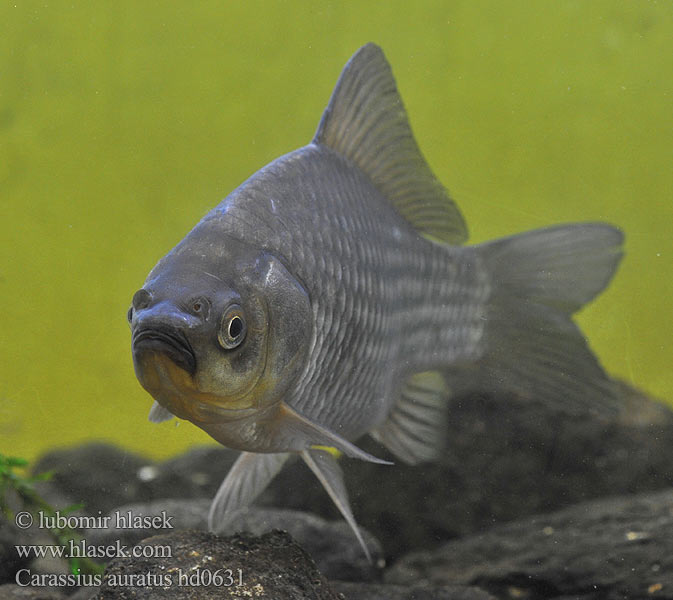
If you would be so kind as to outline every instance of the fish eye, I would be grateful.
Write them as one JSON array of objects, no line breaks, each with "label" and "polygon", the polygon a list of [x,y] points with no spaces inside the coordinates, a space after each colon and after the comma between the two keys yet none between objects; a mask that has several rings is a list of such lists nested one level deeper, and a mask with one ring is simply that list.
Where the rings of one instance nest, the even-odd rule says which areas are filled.
[{"label": "fish eye", "polygon": [[218,333],[218,340],[221,346],[225,349],[232,349],[238,347],[243,341],[245,337],[247,329],[244,314],[242,308],[237,305],[232,305],[224,312]]}]

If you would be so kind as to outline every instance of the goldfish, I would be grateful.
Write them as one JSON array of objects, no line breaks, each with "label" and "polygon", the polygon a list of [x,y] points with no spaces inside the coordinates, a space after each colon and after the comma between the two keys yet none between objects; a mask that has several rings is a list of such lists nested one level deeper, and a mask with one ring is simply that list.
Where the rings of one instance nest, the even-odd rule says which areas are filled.
[{"label": "goldfish", "polygon": [[264,166],[217,205],[152,269],[129,309],[134,369],[141,386],[155,399],[148,418],[157,423],[176,417],[191,422],[224,446],[242,451],[214,497],[209,514],[209,529],[219,531],[232,513],[254,501],[292,455],[299,455],[322,484],[370,557],[349,504],[339,455],[390,465],[358,447],[357,440],[368,433],[403,463],[414,464],[438,458],[443,451],[447,402],[463,389],[514,389],[550,406],[571,411],[615,411],[616,387],[588,346],[571,315],[606,288],[622,257],[623,233],[606,223],[579,223],[554,226],[467,246],[468,232],[462,213],[429,167],[414,138],[392,71],[380,47],[370,43],[359,49],[343,69],[311,143]]}]

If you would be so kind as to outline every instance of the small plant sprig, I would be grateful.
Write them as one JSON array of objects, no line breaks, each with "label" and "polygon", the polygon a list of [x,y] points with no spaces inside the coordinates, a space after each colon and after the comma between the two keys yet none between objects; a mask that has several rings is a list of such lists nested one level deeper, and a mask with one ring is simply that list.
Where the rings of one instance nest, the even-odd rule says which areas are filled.
[{"label": "small plant sprig", "polygon": [[[31,513],[35,517],[39,512],[45,516],[52,517],[56,516],[57,510],[53,507],[40,496],[34,487],[37,482],[50,480],[54,472],[46,472],[31,476],[20,473],[16,470],[25,470],[29,462],[23,458],[7,456],[0,453],[0,511],[8,521],[13,522],[16,515],[10,506],[9,499],[11,492],[17,496],[22,505],[22,509]],[[68,561],[71,574],[101,574],[105,566],[85,557],[69,557]],[[48,529],[49,534],[58,545],[66,546],[70,543],[76,544],[82,540],[82,536],[75,530],[69,527]],[[81,508],[82,504],[77,504],[58,511],[61,515],[67,515]]]}]

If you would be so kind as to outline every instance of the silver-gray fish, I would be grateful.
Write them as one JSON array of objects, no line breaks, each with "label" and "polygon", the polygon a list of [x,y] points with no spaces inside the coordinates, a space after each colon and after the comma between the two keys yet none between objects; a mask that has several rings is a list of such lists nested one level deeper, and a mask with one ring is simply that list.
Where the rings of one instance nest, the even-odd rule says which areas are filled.
[{"label": "silver-gray fish", "polygon": [[452,394],[465,389],[513,389],[552,406],[574,411],[614,409],[616,392],[570,316],[607,286],[621,258],[622,232],[604,223],[578,223],[537,230],[478,245],[462,246],[469,236],[461,214],[427,164],[414,140],[390,67],[379,47],[368,43],[345,66],[311,143],[264,166],[206,215],[178,245],[160,260],[134,298],[129,313],[135,370],[140,383],[155,399],[149,418],[157,423],[175,416],[189,420],[225,446],[243,451],[214,498],[209,517],[210,529],[218,530],[232,510],[246,506],[263,490],[293,452],[302,455],[362,542],[349,505],[338,460],[324,446],[363,460],[385,462],[359,449],[353,442],[369,433],[402,462],[413,464],[438,457],[442,449],[446,403]]}]

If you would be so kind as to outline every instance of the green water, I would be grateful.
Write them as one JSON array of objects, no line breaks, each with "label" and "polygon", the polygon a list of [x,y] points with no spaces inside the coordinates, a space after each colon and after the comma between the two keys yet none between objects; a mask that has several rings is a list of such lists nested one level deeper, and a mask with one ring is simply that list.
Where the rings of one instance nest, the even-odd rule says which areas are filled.
[{"label": "green water", "polygon": [[372,40],[383,46],[396,75],[421,148],[466,215],[473,242],[569,220],[607,220],[627,231],[626,258],[612,286],[578,319],[609,372],[673,402],[671,297],[673,293],[673,83],[673,2],[613,1],[462,1],[413,3],[406,1],[346,3],[270,2],[1,2],[0,7],[0,262],[0,450],[31,457],[50,447],[99,437],[160,457],[209,438],[189,423],[152,425],[146,419],[151,400],[134,379],[125,314],[131,297],[157,259],[178,242],[197,220],[241,181],[270,160],[309,141],[342,66],[359,45]]}]

